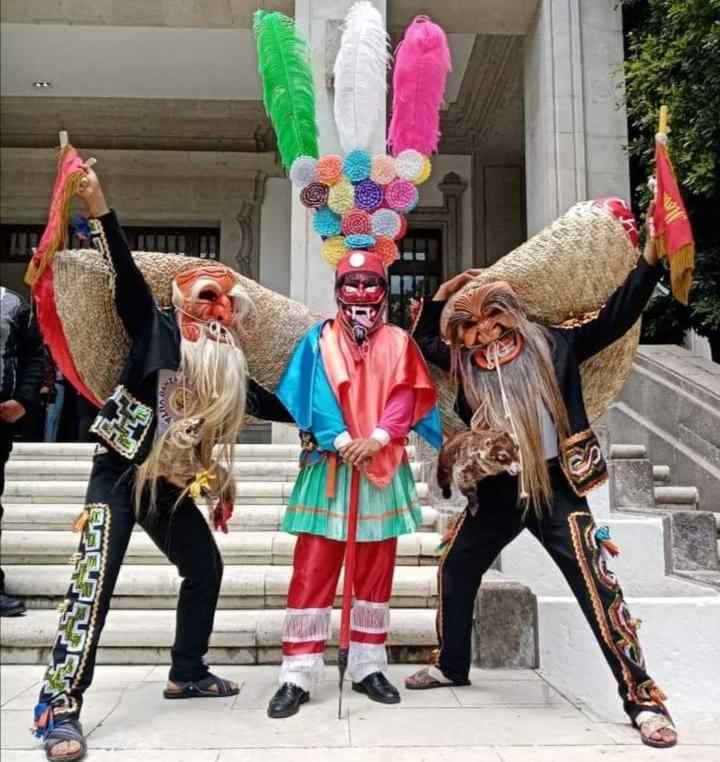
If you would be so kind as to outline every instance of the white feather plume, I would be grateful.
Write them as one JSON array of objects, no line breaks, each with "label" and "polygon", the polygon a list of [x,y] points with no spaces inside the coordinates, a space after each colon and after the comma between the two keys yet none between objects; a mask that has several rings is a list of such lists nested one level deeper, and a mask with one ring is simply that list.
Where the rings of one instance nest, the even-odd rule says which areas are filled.
[{"label": "white feather plume", "polygon": [[368,0],[360,0],[351,7],[346,18],[339,51],[334,66],[334,117],[343,151],[347,153],[354,149],[367,149],[380,116],[384,111],[386,97],[388,58],[388,38],[381,14]]}]

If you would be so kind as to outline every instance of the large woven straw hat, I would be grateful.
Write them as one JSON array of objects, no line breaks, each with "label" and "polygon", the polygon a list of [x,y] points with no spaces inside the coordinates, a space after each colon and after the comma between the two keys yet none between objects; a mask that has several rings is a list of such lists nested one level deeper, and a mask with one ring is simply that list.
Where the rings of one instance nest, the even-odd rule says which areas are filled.
[{"label": "large woven straw hat", "polygon": [[[638,254],[622,223],[605,203],[581,202],[546,229],[484,271],[467,289],[495,279],[506,279],[525,301],[532,317],[552,326],[585,319],[597,311],[635,265]],[[112,274],[105,260],[94,250],[59,251],[53,262],[56,304],[70,350],[81,378],[100,399],[106,399],[118,382],[129,351],[129,339],[115,309]],[[240,283],[254,304],[254,310],[244,323],[242,341],[252,377],[267,389],[274,390],[297,341],[318,318],[304,306],[239,275]],[[630,370],[639,335],[638,324],[630,332],[581,367],[584,398],[591,420],[603,413],[619,391]],[[138,252],[133,255],[161,307],[171,306],[171,281],[178,272],[204,261],[173,254]],[[446,373],[431,367],[439,392],[444,425],[447,431],[463,427],[453,411],[456,387]]]},{"label": "large woven straw hat", "polygon": [[[495,280],[506,280],[524,301],[530,317],[549,326],[569,327],[593,318],[618,286],[622,284],[638,260],[637,237],[632,216],[624,202],[616,199],[578,203],[552,224],[485,270],[449,300],[441,320],[443,332],[457,295]],[[629,374],[639,338],[640,327],[639,320],[629,332],[601,352],[581,365],[583,394],[588,416],[591,421],[603,414],[618,394]],[[444,421],[454,421],[448,428],[455,429],[459,419],[451,412],[455,394],[446,381],[441,380],[445,373],[435,376],[440,383]]]},{"label": "large woven straw hat", "polygon": [[[115,308],[112,274],[108,265],[96,250],[74,250],[58,252],[53,262],[56,304],[72,356],[80,376],[99,399],[105,399],[117,384],[127,360],[130,344],[127,334]],[[255,307],[243,323],[242,342],[252,377],[263,386],[273,391],[298,339],[318,318],[303,305],[263,287],[251,279],[238,275],[241,284]],[[171,283],[177,272],[208,262],[180,255],[152,252],[136,252],[133,256],[161,307],[171,307]]]}]

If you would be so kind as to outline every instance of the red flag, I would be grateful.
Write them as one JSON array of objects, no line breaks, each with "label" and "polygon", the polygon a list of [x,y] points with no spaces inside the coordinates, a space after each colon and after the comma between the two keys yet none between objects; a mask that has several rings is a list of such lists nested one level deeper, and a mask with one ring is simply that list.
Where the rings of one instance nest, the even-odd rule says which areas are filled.
[{"label": "red flag", "polygon": [[656,184],[653,216],[654,236],[659,256],[667,256],[669,260],[672,293],[679,302],[687,304],[692,281],[695,247],[691,228],[668,153],[664,134],[660,132],[656,138],[655,158],[656,166]]}]

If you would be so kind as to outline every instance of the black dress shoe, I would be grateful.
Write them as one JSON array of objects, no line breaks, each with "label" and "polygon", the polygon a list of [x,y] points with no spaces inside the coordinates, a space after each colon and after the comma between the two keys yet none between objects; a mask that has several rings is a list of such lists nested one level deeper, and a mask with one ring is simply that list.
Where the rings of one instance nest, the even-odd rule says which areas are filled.
[{"label": "black dress shoe", "polygon": [[5,617],[9,617],[21,615],[25,613],[26,609],[24,602],[21,600],[5,594],[6,593],[0,593],[0,616]]},{"label": "black dress shoe", "polygon": [[309,693],[298,686],[291,683],[284,683],[276,692],[269,703],[267,713],[270,718],[286,718],[298,713],[301,704],[306,703],[309,699]]},{"label": "black dress shoe", "polygon": [[352,684],[352,690],[366,694],[371,700],[386,704],[395,704],[400,703],[401,699],[398,690],[390,683],[382,672],[374,672],[364,678],[361,682]]}]

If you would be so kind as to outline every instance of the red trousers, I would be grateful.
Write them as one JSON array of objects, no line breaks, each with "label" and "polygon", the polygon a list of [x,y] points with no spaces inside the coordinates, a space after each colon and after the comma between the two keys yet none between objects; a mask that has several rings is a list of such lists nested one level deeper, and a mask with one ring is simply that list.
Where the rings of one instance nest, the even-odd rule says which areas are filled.
[{"label": "red trousers", "polygon": [[[323,655],[330,632],[330,618],[344,556],[345,543],[310,534],[300,534],[296,543],[293,562],[293,574],[288,593],[288,605],[283,631],[283,662],[279,683],[292,682],[307,691],[316,686],[323,673]],[[357,549],[348,666],[351,679],[357,682],[373,672],[385,670],[387,663],[385,645],[389,620],[389,606],[395,562],[397,538],[382,541],[357,543]]]}]

